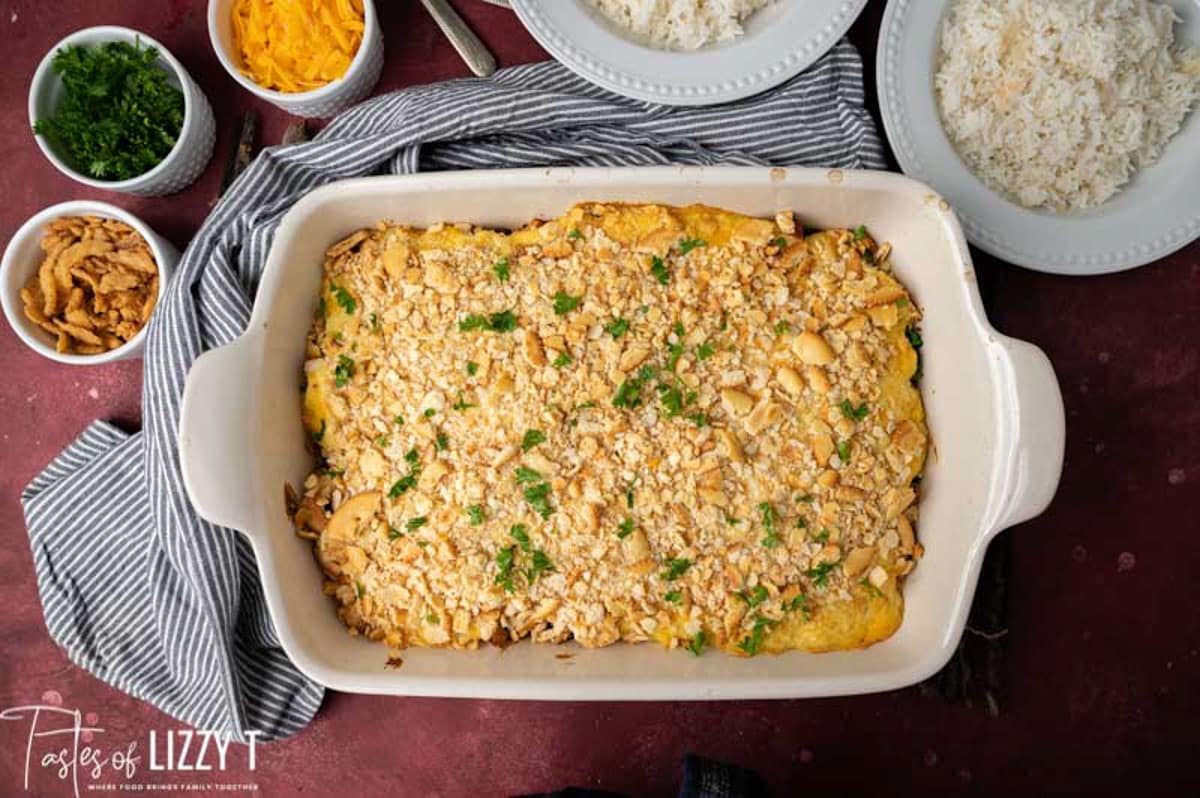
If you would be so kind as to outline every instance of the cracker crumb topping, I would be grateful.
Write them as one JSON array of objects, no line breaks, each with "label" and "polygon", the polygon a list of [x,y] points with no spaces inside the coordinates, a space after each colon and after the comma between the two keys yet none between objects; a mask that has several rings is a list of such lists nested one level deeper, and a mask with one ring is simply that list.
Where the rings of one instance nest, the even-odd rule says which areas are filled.
[{"label": "cracker crumb topping", "polygon": [[351,629],[396,648],[412,645],[466,647],[519,640],[596,646],[650,640],[696,652],[708,645],[739,655],[793,649],[846,648],[886,637],[900,621],[900,582],[922,552],[915,539],[916,481],[929,443],[916,387],[918,310],[866,231],[839,229],[806,234],[788,211],[766,221],[712,208],[584,203],[560,217],[510,233],[446,224],[421,230],[384,224],[355,233],[329,249],[305,370],[304,422],[322,462],[291,502],[298,533],[312,540],[340,616]]}]

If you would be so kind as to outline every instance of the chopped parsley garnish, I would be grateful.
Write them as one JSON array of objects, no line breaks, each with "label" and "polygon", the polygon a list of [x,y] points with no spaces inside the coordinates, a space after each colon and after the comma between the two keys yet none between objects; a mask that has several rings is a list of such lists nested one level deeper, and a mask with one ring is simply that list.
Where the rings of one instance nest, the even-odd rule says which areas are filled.
[{"label": "chopped parsley garnish", "polygon": [[867,234],[867,230],[865,225],[860,225],[853,229],[853,241],[860,241],[864,239]]},{"label": "chopped parsley garnish", "polygon": [[635,527],[634,520],[630,517],[626,517],[618,526],[617,537],[622,540],[631,534]]},{"label": "chopped parsley garnish", "polygon": [[345,473],[345,470],[333,467],[329,467],[325,469],[325,473],[327,476],[334,477],[340,476]]},{"label": "chopped parsley garnish", "polygon": [[822,528],[818,534],[814,536],[814,540],[821,543],[828,543],[831,534],[829,528]]},{"label": "chopped parsley garnish", "polygon": [[502,585],[505,592],[510,593],[514,591],[514,586],[512,580],[512,571],[514,563],[516,546],[508,546],[498,551],[496,557],[496,563],[498,568],[498,572],[494,583]]},{"label": "chopped parsley garnish", "polygon": [[753,626],[749,635],[738,644],[738,648],[748,655],[753,656],[757,654],[761,647],[766,630],[770,626],[778,622],[759,616],[755,618]]},{"label": "chopped parsley garnish", "polygon": [[322,440],[326,430],[326,420],[322,419],[319,430],[312,432],[311,435],[314,442],[320,443]]},{"label": "chopped parsley garnish", "polygon": [[785,320],[781,320],[774,325],[774,332],[777,337],[781,336],[791,331],[791,323]]},{"label": "chopped parsley garnish", "polygon": [[508,281],[510,276],[509,265],[509,261],[507,257],[503,257],[496,261],[493,267],[493,270],[498,280],[503,283]]},{"label": "chopped parsley garnish", "polygon": [[184,94],[172,83],[170,74],[158,65],[158,50],[138,44],[112,41],[94,46],[69,46],[56,52],[51,67],[61,77],[62,95],[52,114],[35,121],[34,133],[52,142],[74,168],[90,177],[108,181],[128,180],[150,171],[168,156],[182,132],[185,114]]},{"label": "chopped parsley garnish", "polygon": [[409,519],[406,523],[406,529],[411,532],[425,526],[429,520],[424,516],[420,516]]},{"label": "chopped parsley garnish", "polygon": [[909,300],[905,297],[901,297],[895,301],[896,307],[901,308],[907,307],[909,304]]},{"label": "chopped parsley garnish", "polygon": [[431,418],[435,415],[436,411],[434,408],[430,407],[425,409],[422,414],[426,418]]},{"label": "chopped parsley garnish", "polygon": [[671,590],[664,594],[664,599],[673,604],[679,604],[682,600],[682,593],[678,590]]},{"label": "chopped parsley garnish", "polygon": [[539,430],[535,429],[528,429],[524,435],[521,444],[522,451],[528,452],[529,450],[546,441],[546,435]]},{"label": "chopped parsley garnish", "polygon": [[612,404],[617,407],[633,408],[641,405],[641,390],[645,383],[655,375],[653,367],[646,365],[641,368],[636,376],[625,380],[619,387],[612,400]]},{"label": "chopped parsley garnish", "polygon": [[796,497],[796,501],[802,503],[813,503],[816,499],[810,494],[805,493]]},{"label": "chopped parsley garnish", "polygon": [[430,624],[436,624],[440,623],[440,618],[436,613],[430,612],[425,618],[426,622]]},{"label": "chopped parsley garnish", "polygon": [[394,423],[398,426],[403,426],[405,422],[404,416],[400,415],[396,415],[394,418]]},{"label": "chopped parsley garnish", "polygon": [[823,562],[805,572],[805,576],[812,580],[815,587],[824,587],[828,580],[829,575],[836,567],[836,563],[832,562]]},{"label": "chopped parsley garnish", "polygon": [[719,327],[719,331],[722,332],[726,331],[728,325],[727,320],[728,315],[727,311],[722,311],[721,322]]},{"label": "chopped parsley garnish", "polygon": [[573,228],[567,233],[567,238],[574,240],[583,238],[583,233],[577,228]]},{"label": "chopped parsley garnish", "polygon": [[318,302],[318,308],[319,314],[322,318],[327,315],[327,304],[324,296],[320,296]]},{"label": "chopped parsley garnish", "polygon": [[700,656],[703,649],[706,643],[706,635],[704,631],[700,629],[692,638],[688,645],[688,650],[696,656]]},{"label": "chopped parsley garnish", "polygon": [[463,392],[459,390],[457,401],[452,405],[452,409],[460,412],[469,409],[478,407],[478,404],[469,403],[464,400]]},{"label": "chopped parsley garnish", "polygon": [[658,282],[663,285],[669,284],[670,276],[669,272],[663,260],[657,256],[653,256],[651,260],[651,273]]},{"label": "chopped parsley garnish", "polygon": [[345,313],[352,314],[355,312],[357,306],[355,301],[351,294],[344,288],[336,284],[330,284],[330,290],[339,306],[341,306]]},{"label": "chopped parsley garnish", "polygon": [[628,509],[632,509],[634,505],[634,491],[632,485],[626,489],[626,501]]},{"label": "chopped parsley garnish", "polygon": [[516,315],[511,311],[500,311],[486,316],[479,314],[472,314],[460,321],[458,327],[460,331],[485,330],[493,332],[509,332],[517,328]]},{"label": "chopped parsley garnish", "polygon": [[479,364],[474,361],[467,361],[465,369],[466,369],[466,373],[470,376],[474,376],[478,373]]},{"label": "chopped parsley garnish", "polygon": [[789,601],[785,601],[782,606],[784,610],[789,612],[800,611],[806,620],[811,619],[811,612],[808,606],[808,596],[802,593],[797,595]]},{"label": "chopped parsley garnish", "polygon": [[766,601],[769,596],[767,589],[763,585],[758,585],[751,592],[739,591],[736,595],[746,603],[751,609]]},{"label": "chopped parsley garnish", "polygon": [[709,343],[705,342],[697,347],[696,352],[696,356],[699,361],[704,361],[711,357],[715,352],[715,348]]},{"label": "chopped parsley garnish", "polygon": [[684,238],[679,241],[679,247],[681,255],[686,255],[691,251],[699,247],[705,246],[707,242],[701,239],[695,238]]},{"label": "chopped parsley garnish", "polygon": [[859,584],[865,588],[869,595],[875,598],[883,598],[884,594],[880,589],[870,582],[868,578],[865,577],[861,579]]},{"label": "chopped parsley garnish", "polygon": [[839,406],[842,413],[845,418],[855,421],[861,421],[869,414],[869,408],[865,402],[856,407],[851,403],[849,399],[843,399]]},{"label": "chopped parsley garnish", "polygon": [[582,301],[583,296],[573,297],[559,290],[554,296],[553,301],[554,311],[556,315],[562,316],[576,309]]},{"label": "chopped parsley garnish", "polygon": [[381,448],[387,448],[389,441],[389,436],[385,435],[379,435],[375,440],[375,444]]},{"label": "chopped parsley garnish", "polygon": [[552,363],[553,366],[560,369],[565,367],[573,362],[570,354],[564,351],[558,355]]},{"label": "chopped parsley garnish", "polygon": [[843,440],[837,444],[836,450],[840,460],[844,464],[849,462],[850,456],[850,442],[847,440]]},{"label": "chopped parsley garnish", "polygon": [[440,432],[436,435],[435,442],[435,446],[438,451],[445,451],[448,447],[448,437],[444,432]]},{"label": "chopped parsley garnish", "polygon": [[373,330],[377,330],[379,325],[379,319],[377,313],[372,312],[369,316],[370,325]]},{"label": "chopped parsley garnish", "polygon": [[536,470],[523,466],[517,466],[515,473],[515,480],[517,484],[537,483],[543,481],[542,475]]},{"label": "chopped parsley garnish", "polygon": [[354,360],[343,354],[338,356],[338,361],[334,371],[335,377],[335,386],[339,388],[346,386],[355,373],[355,364]]},{"label": "chopped parsley garnish", "polygon": [[404,536],[404,533],[399,529],[393,526],[389,525],[388,537],[390,540],[394,540]]},{"label": "chopped parsley garnish", "polygon": [[532,562],[530,567],[526,573],[529,583],[533,584],[542,573],[547,572],[551,572],[555,570],[552,562],[543,550],[539,549],[532,553]]},{"label": "chopped parsley garnish", "polygon": [[795,524],[796,528],[800,529],[804,529],[808,526],[807,522],[804,518],[798,517]]},{"label": "chopped parsley garnish", "polygon": [[697,427],[701,428],[706,426],[708,422],[704,413],[700,412],[688,414],[687,419],[693,422]]},{"label": "chopped parsley garnish", "polygon": [[415,486],[419,478],[421,471],[419,461],[419,456],[416,449],[411,449],[405,454],[405,459],[408,464],[410,469],[408,474],[395,482],[390,489],[388,493],[389,498],[395,499]]},{"label": "chopped parsley garnish", "polygon": [[485,515],[482,506],[478,504],[467,506],[466,511],[472,526],[477,526],[482,525],[485,519]]},{"label": "chopped parsley garnish", "polygon": [[777,534],[775,525],[778,518],[777,512],[769,502],[763,502],[756,506],[761,515],[763,525],[767,532],[766,537],[761,541],[762,545],[768,548],[774,548],[780,544],[781,540]]},{"label": "chopped parsley garnish", "polygon": [[628,321],[622,317],[620,317],[605,325],[604,329],[611,335],[614,340],[619,338],[626,333],[630,325]]},{"label": "chopped parsley garnish", "polygon": [[660,401],[666,412],[667,417],[673,417],[677,416],[682,412],[684,405],[684,397],[679,388],[660,384],[659,388],[660,396]]},{"label": "chopped parsley garnish", "polygon": [[362,599],[365,594],[365,588],[360,582],[356,581],[355,583],[356,593],[358,599]]},{"label": "chopped parsley garnish", "polygon": [[675,581],[681,577],[690,567],[692,563],[690,559],[682,558],[671,558],[666,561],[667,569],[661,574],[661,578],[667,581]]},{"label": "chopped parsley garnish", "polygon": [[781,249],[785,248],[787,245],[787,238],[780,236],[771,240],[769,243],[774,246]]},{"label": "chopped parsley garnish", "polygon": [[510,536],[517,541],[520,546],[521,550],[527,553],[531,551],[531,544],[526,525],[522,524],[515,524],[510,529]]},{"label": "chopped parsley garnish", "polygon": [[526,488],[523,493],[524,498],[539,515],[545,520],[556,511],[549,501],[551,486],[545,482],[540,483]]}]

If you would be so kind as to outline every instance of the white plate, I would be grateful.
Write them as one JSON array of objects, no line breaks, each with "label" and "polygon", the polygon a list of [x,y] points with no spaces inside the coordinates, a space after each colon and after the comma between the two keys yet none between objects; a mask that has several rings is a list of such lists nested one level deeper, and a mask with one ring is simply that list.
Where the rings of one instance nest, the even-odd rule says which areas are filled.
[{"label": "white plate", "polygon": [[[1065,427],[1061,395],[1051,364],[1037,347],[998,334],[986,320],[964,239],[952,211],[927,187],[895,173],[753,167],[660,167],[656,168],[484,170],[366,178],[333,183],[312,191],[292,207],[276,229],[246,333],[234,343],[204,353],[191,367],[182,401],[178,451],[185,483],[196,512],[214,523],[244,531],[252,544],[275,628],[291,660],[310,677],[334,689],[365,693],[563,700],[678,700],[829,696],[900,688],[934,674],[951,656],[963,630],[987,543],[1001,530],[1041,513],[1055,492],[1063,460]],[[322,254],[330,243],[381,218],[416,226],[451,220],[512,229],[532,218],[552,218],[583,200],[705,203],[769,218],[782,209],[794,209],[807,228],[866,225],[874,236],[893,243],[892,265],[923,310],[922,393],[937,454],[925,466],[918,531],[927,553],[905,585],[905,618],[896,635],[868,649],[816,655],[800,652],[744,659],[713,651],[699,657],[653,645],[618,644],[601,649],[536,645],[526,641],[503,650],[409,649],[402,653],[403,667],[389,670],[387,647],[349,634],[335,616],[309,543],[297,537],[285,512],[283,483],[300,484],[311,469],[296,390],[322,275]]]},{"label": "white plate", "polygon": [[[933,84],[933,75],[943,13],[952,0],[890,0],[883,19],[878,47],[877,78],[882,116],[890,144],[904,172],[934,187],[951,202],[971,243],[1001,259],[1039,271],[1071,275],[1094,275],[1124,270],[1158,260],[1200,237],[1200,115],[1195,108],[1156,164],[1144,170],[1104,205],[1085,211],[1059,214],[1023,208],[990,189],[969,171],[941,126]],[[1170,0],[1184,21],[1175,27],[1176,42],[1200,43],[1200,0]]]},{"label": "white plate", "polygon": [[731,101],[762,92],[792,78],[829,50],[854,22],[867,0],[779,0],[748,18],[744,34],[733,41],[692,52],[673,52],[654,49],[637,42],[581,0],[511,0],[511,5],[527,29],[547,51],[576,74],[613,92],[639,100],[672,105],[707,105]]}]

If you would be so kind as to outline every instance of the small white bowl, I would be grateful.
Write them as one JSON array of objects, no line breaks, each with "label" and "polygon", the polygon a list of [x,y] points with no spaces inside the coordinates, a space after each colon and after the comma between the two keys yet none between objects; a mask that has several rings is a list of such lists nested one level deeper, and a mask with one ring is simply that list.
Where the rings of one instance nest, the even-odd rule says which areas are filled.
[{"label": "small white bowl", "polygon": [[31,126],[52,114],[61,98],[63,89],[60,77],[53,71],[52,62],[58,51],[70,45],[88,47],[115,41],[156,48],[158,57],[157,64],[173,77],[172,82],[183,92],[185,107],[183,125],[174,147],[160,163],[141,175],[122,181],[101,180],[77,172],[44,136],[35,135],[38,146],[54,166],[61,172],[76,181],[91,187],[143,196],[157,196],[177,192],[188,186],[203,172],[211,157],[215,138],[215,122],[209,102],[183,66],[163,45],[145,34],[120,26],[99,26],[76,31],[57,43],[42,60],[35,73],[29,90],[28,109]]},{"label": "small white bowl", "polygon": [[359,48],[346,72],[342,77],[312,91],[293,93],[265,89],[239,71],[240,56],[234,49],[231,16],[232,0],[210,0],[207,15],[208,28],[211,42],[218,59],[232,78],[246,90],[291,114],[303,117],[318,118],[330,117],[367,96],[378,81],[383,66],[383,39],[373,0],[363,0],[365,30]]},{"label": "small white bowl", "polygon": [[74,365],[94,365],[141,356],[149,322],[131,339],[121,346],[103,353],[88,355],[61,353],[56,351],[54,338],[25,316],[19,293],[44,260],[45,255],[40,245],[45,225],[58,217],[90,215],[118,220],[132,227],[147,241],[158,268],[158,302],[162,301],[167,283],[179,258],[177,250],[137,217],[113,205],[103,202],[82,200],[64,202],[45,208],[26,221],[11,239],[0,262],[0,303],[10,326],[27,346],[45,357],[58,362]]}]

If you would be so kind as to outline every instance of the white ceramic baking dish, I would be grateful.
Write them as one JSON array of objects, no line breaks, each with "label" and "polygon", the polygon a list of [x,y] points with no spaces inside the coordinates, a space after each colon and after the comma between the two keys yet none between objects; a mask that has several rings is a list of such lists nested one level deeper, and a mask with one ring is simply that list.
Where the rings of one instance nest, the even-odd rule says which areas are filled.
[{"label": "white ceramic baking dish", "polygon": [[[949,206],[924,185],[895,174],[798,169],[666,167],[662,168],[503,170],[356,179],[316,189],[296,204],[281,222],[268,257],[248,330],[237,342],[201,355],[190,372],[183,400],[180,439],[183,473],[191,499],[203,518],[245,532],[255,551],[270,609],[284,647],[300,669],[330,688],[365,693],[576,700],[808,697],[869,692],[906,686],[933,674],[948,660],[963,630],[986,546],[996,532],[1041,513],[1056,492],[1064,452],[1064,417],[1061,396],[1051,364],[1037,347],[998,334],[985,318],[963,234]],[[924,311],[923,392],[935,447],[923,481],[918,533],[927,553],[905,585],[905,620],[893,638],[864,650],[815,655],[800,653],[742,659],[711,651],[700,657],[651,645],[619,644],[600,650],[519,644],[502,651],[407,650],[400,669],[384,667],[389,653],[383,645],[350,636],[335,616],[308,542],[296,537],[285,512],[283,483],[300,484],[312,465],[301,426],[298,385],[326,247],[349,232],[385,219],[417,226],[451,220],[506,228],[553,216],[582,200],[644,200],[674,204],[705,203],[763,217],[792,208],[808,227],[867,225],[874,236],[894,244],[892,263]]]}]

